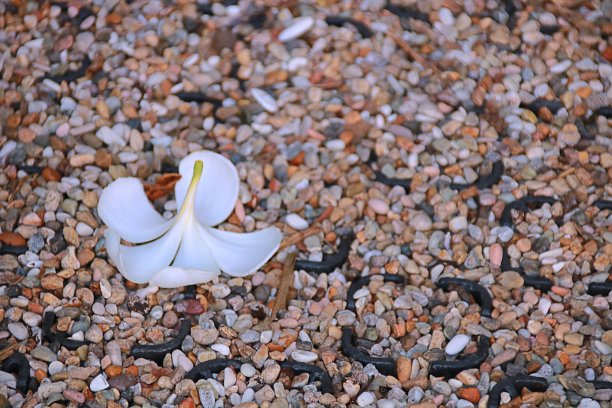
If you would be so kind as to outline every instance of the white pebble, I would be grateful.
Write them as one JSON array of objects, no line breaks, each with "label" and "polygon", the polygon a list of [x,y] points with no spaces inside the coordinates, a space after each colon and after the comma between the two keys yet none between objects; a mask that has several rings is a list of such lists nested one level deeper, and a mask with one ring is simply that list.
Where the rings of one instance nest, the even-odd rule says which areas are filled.
[{"label": "white pebble", "polygon": [[546,315],[550,309],[552,302],[547,298],[542,297],[542,298],[539,299],[538,308],[544,315]]},{"label": "white pebble", "polygon": [[278,40],[282,42],[287,42],[298,38],[310,30],[313,26],[315,21],[314,18],[308,16],[295,19],[292,24],[283,30],[278,36]]},{"label": "white pebble", "polygon": [[451,219],[449,223],[449,227],[452,232],[458,232],[467,229],[468,225],[468,223],[466,217],[460,216]]},{"label": "white pebble", "polygon": [[556,74],[565,72],[572,65],[572,61],[570,60],[565,60],[563,61],[553,65],[550,69],[551,72]]},{"label": "white pebble", "polygon": [[251,93],[255,100],[267,111],[271,113],[274,113],[278,111],[278,105],[275,99],[271,95],[264,91],[258,88],[251,89]]},{"label": "white pebble", "polygon": [[106,377],[102,374],[100,374],[94,378],[91,382],[89,386],[89,387],[92,392],[96,392],[104,390],[108,388],[109,387],[109,383],[107,382]]},{"label": "white pebble", "polygon": [[78,222],[75,229],[79,236],[90,236],[92,235],[94,231],[92,227],[82,222]]},{"label": "white pebble", "polygon": [[302,350],[297,350],[292,353],[291,354],[292,359],[295,361],[305,363],[311,363],[317,360],[318,358],[317,354],[313,352]]},{"label": "white pebble", "polygon": [[108,126],[102,126],[96,133],[96,137],[101,140],[108,145],[116,144],[122,146],[126,146],[126,142],[121,135],[116,132]]},{"label": "white pebble", "polygon": [[370,392],[362,392],[357,398],[357,403],[360,407],[364,407],[373,404],[376,400],[374,393]]},{"label": "white pebble", "polygon": [[288,225],[294,229],[299,230],[304,230],[308,228],[308,222],[297,214],[291,213],[292,214],[289,214],[285,217],[285,221]]},{"label": "white pebble", "polygon": [[255,368],[250,364],[246,363],[241,366],[240,371],[244,376],[249,378],[254,376],[256,372]]},{"label": "white pebble", "polygon": [[470,340],[470,337],[464,334],[458,334],[452,338],[447,345],[444,351],[449,355],[454,355],[458,354],[466,347]]},{"label": "white pebble", "polygon": [[230,354],[230,350],[229,347],[223,344],[213,344],[212,346],[211,344],[211,349],[217,352],[222,355],[226,356]]}]

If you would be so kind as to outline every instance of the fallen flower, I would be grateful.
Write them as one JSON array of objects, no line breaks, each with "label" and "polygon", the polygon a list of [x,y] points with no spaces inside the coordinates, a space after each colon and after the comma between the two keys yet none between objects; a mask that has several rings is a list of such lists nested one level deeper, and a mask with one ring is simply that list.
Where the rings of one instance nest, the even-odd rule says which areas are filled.
[{"label": "fallen flower", "polygon": [[[105,236],[107,253],[122,274],[131,281],[169,288],[207,282],[217,277],[222,271],[232,276],[241,277],[253,273],[270,259],[279,247],[282,236],[281,231],[274,227],[250,233],[237,233],[211,228],[226,219],[231,213],[238,197],[239,177],[235,166],[221,155],[208,151],[199,151],[191,154],[183,159],[179,166],[179,172],[182,176],[175,186],[175,195],[179,211],[173,219],[165,220],[147,199],[141,181],[135,178],[121,178],[108,185],[103,191],[99,201],[98,214],[108,227]],[[129,246],[120,244],[122,239],[135,245]]]}]

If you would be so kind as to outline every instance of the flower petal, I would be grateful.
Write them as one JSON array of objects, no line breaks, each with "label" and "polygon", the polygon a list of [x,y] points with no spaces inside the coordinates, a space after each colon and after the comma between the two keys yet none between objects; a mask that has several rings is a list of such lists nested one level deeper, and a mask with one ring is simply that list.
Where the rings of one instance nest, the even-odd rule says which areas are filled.
[{"label": "flower petal", "polygon": [[206,242],[203,237],[203,229],[195,219],[187,221],[180,246],[176,257],[172,263],[172,266],[188,269],[194,269],[220,274],[220,269],[206,246]]},{"label": "flower petal", "polygon": [[150,284],[165,288],[173,288],[209,282],[219,276],[220,271],[214,272],[203,271],[196,269],[183,268],[174,266],[170,266],[161,270],[151,279]]},{"label": "flower petal", "polygon": [[166,234],[155,240],[145,244],[134,246],[126,246],[120,244],[120,237],[117,232],[108,228],[105,234],[107,252],[109,256],[124,277],[136,283],[147,283],[157,272],[171,264],[177,253],[181,240],[182,228],[180,224],[170,229]]},{"label": "flower petal", "polygon": [[236,233],[227,231],[223,231],[207,227],[203,227],[204,237],[211,254],[222,270],[229,275],[242,277],[253,273],[270,259],[279,247],[282,238],[282,234],[280,230],[274,227],[263,230],[250,233]]},{"label": "flower petal", "polygon": [[214,226],[225,220],[232,212],[238,198],[239,178],[236,168],[229,160],[219,154],[209,151],[198,151],[187,156],[180,162],[179,171],[182,177],[175,186],[175,192],[178,208],[182,207],[193,173],[194,164],[196,160],[202,160],[204,164],[203,173],[196,191],[195,202],[195,213],[201,224],[207,226]]},{"label": "flower petal", "polygon": [[122,239],[134,243],[148,242],[164,234],[171,226],[173,221],[167,221],[156,211],[145,195],[141,181],[135,178],[120,178],[110,184],[102,191],[98,206],[98,213],[103,222],[118,234]]}]

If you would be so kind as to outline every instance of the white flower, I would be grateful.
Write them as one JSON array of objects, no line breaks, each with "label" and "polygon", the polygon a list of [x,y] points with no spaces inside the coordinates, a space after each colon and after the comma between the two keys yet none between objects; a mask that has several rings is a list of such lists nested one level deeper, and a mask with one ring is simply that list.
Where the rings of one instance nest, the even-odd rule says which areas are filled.
[{"label": "white flower", "polygon": [[[281,231],[274,227],[250,233],[237,233],[211,228],[226,219],[232,212],[238,197],[239,177],[235,166],[221,155],[208,151],[201,151],[189,155],[180,162],[179,171],[182,176],[174,188],[179,211],[173,219],[165,220],[147,199],[141,181],[135,178],[121,178],[108,185],[101,194],[97,212],[108,228],[105,235],[107,253],[122,274],[131,281],[169,288],[207,282],[218,276],[222,271],[232,276],[245,276],[253,273],[270,259],[279,247],[282,236]],[[137,245],[129,246],[121,245],[121,239]]]}]

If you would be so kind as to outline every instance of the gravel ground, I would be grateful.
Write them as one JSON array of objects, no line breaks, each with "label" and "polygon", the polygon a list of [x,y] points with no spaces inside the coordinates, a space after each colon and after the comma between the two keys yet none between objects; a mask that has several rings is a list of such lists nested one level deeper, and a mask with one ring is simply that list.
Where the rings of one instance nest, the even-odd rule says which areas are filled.
[{"label": "gravel ground", "polygon": [[[611,407],[612,315],[609,290],[612,259],[612,103],[612,1],[562,0],[539,1],[421,0],[387,3],[382,0],[244,1],[214,3],[111,0],[55,1],[1,0],[0,15],[0,407],[195,407],[375,406],[380,407]],[[157,209],[168,218],[177,212],[171,182],[181,157],[204,148],[223,154],[236,164],[241,180],[239,202],[222,229],[248,232],[274,225],[282,229],[286,245],[251,278],[228,278],[195,287],[158,290],[124,280],[106,256],[103,226],[96,212],[99,194],[112,180],[129,175],[142,178]],[[291,252],[298,252],[294,283],[282,268]],[[136,353],[133,345],[160,344],[153,352]],[[338,267],[316,269],[318,261],[333,262],[335,253]],[[385,275],[353,284],[359,277]]]}]

